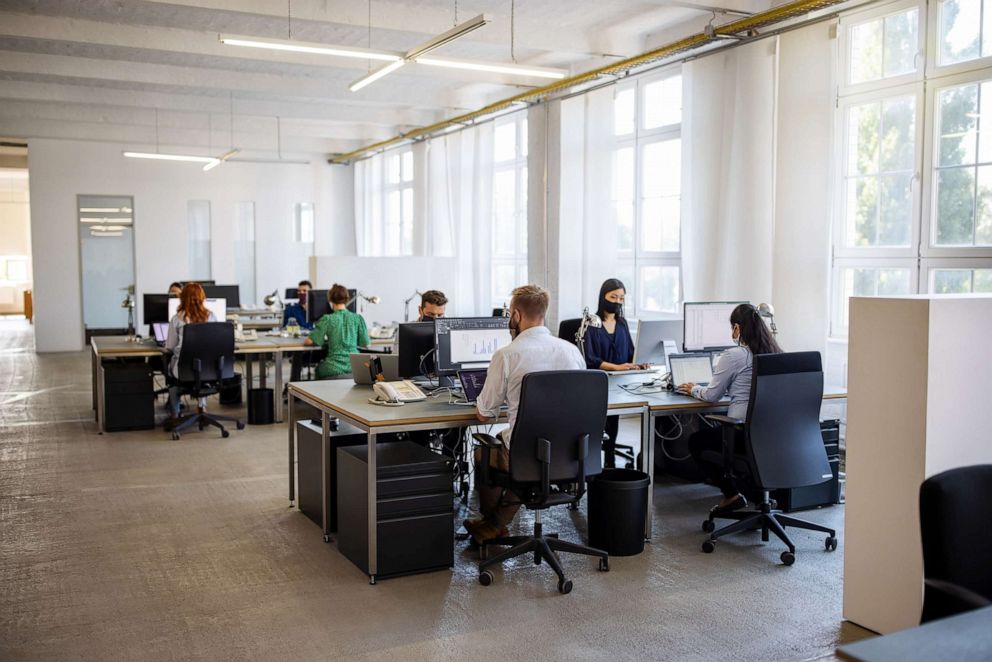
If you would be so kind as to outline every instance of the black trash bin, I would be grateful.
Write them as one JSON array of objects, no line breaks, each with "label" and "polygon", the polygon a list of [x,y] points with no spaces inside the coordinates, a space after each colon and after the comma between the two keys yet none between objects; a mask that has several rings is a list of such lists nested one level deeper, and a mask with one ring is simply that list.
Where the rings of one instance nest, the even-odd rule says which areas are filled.
[{"label": "black trash bin", "polygon": [[248,390],[248,423],[251,425],[259,425],[272,424],[274,421],[274,410],[273,389],[267,388],[256,388]]},{"label": "black trash bin", "polygon": [[600,475],[591,477],[588,482],[588,526],[590,546],[607,551],[610,555],[627,556],[639,554],[644,549],[649,481],[649,475],[636,469],[604,469]]}]

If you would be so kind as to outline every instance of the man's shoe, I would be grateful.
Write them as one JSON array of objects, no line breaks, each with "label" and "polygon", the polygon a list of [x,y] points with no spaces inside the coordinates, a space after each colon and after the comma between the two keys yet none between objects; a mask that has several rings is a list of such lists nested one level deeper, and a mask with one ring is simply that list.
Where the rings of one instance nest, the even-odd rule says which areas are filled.
[{"label": "man's shoe", "polygon": [[746,508],[748,504],[746,498],[742,495],[738,494],[730,503],[724,506],[716,505],[710,511],[712,516],[717,516],[721,515]]},{"label": "man's shoe", "polygon": [[463,520],[463,525],[470,535],[472,542],[476,545],[481,545],[487,541],[502,537],[505,537],[509,535],[507,527],[498,527],[485,518],[477,518]]}]

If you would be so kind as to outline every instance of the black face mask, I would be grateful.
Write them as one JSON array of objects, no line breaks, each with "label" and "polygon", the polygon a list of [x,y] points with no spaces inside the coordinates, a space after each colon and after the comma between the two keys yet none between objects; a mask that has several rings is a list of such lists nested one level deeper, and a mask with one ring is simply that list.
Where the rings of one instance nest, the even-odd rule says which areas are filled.
[{"label": "black face mask", "polygon": [[511,315],[509,319],[508,326],[510,332],[511,338],[515,339],[519,334],[519,322],[514,323],[515,318]]},{"label": "black face mask", "polygon": [[424,322],[431,322],[439,318],[435,315],[430,313],[426,313],[421,316],[419,321]]},{"label": "black face mask", "polygon": [[621,312],[622,308],[622,304],[606,300],[602,300],[600,306],[601,310],[605,312],[613,314],[617,314]]}]

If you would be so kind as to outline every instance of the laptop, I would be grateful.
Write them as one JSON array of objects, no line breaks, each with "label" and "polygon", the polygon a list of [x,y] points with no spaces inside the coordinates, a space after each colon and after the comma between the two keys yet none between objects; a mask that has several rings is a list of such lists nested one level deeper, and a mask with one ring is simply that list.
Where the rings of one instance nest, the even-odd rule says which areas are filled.
[{"label": "laptop", "polygon": [[169,324],[166,322],[157,322],[152,324],[152,327],[156,344],[163,347],[166,343],[168,336],[168,330]]},{"label": "laptop", "polygon": [[395,354],[385,354],[353,353],[349,355],[352,374],[355,383],[361,385],[372,385],[374,381],[371,362],[375,359],[379,359],[385,381],[390,382],[402,380],[399,374],[399,356]]},{"label": "laptop", "polygon": [[473,405],[476,403],[483,389],[486,379],[488,373],[487,369],[473,369],[471,370],[462,370],[457,373],[464,395],[464,399],[459,401],[458,404]]},{"label": "laptop", "polygon": [[713,379],[712,366],[712,354],[672,354],[668,357],[671,376],[671,384],[676,387],[682,384],[689,383],[700,385],[707,385]]}]

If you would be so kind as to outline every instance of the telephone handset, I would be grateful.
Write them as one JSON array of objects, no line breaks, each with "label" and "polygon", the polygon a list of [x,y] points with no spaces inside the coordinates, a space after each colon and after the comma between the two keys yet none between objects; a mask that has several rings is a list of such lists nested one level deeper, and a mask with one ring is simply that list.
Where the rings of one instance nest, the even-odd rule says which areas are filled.
[{"label": "telephone handset", "polygon": [[243,329],[239,332],[235,332],[235,338],[236,342],[254,341],[258,339],[257,330],[255,329]]},{"label": "telephone handset", "polygon": [[416,402],[425,400],[426,396],[413,382],[406,380],[393,382],[375,382],[372,387],[377,397],[368,399],[370,403],[388,406],[400,406],[408,402]]}]

